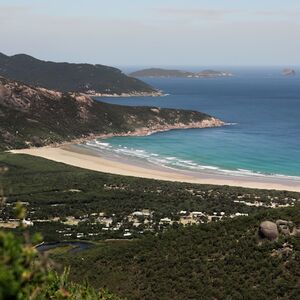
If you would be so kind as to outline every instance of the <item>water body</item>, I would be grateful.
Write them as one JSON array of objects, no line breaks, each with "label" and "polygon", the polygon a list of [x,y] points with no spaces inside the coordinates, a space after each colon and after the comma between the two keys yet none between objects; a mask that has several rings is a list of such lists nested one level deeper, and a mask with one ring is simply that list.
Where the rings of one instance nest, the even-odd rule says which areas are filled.
[{"label": "water body", "polygon": [[72,241],[68,241],[70,242],[61,242],[45,243],[41,244],[35,248],[41,253],[44,252],[61,247],[71,246],[72,248],[67,252],[76,253],[85,250],[86,250],[94,246],[92,243],[88,242]]},{"label": "water body", "polygon": [[88,147],[97,151],[141,162],[145,162],[180,169],[196,171],[205,170],[215,172],[243,175],[267,176],[271,175],[294,177],[298,180],[300,176],[300,78],[300,70],[296,70],[297,75],[293,77],[282,77],[280,68],[264,68],[258,69],[252,69],[225,70],[235,72],[235,77],[210,79],[174,78],[141,78],[146,82],[168,94],[164,97],[101,98],[99,100],[115,104],[151,106],[197,110],[210,114],[235,125],[226,126],[219,128],[180,130],[159,133],[143,137],[115,137],[88,143]]}]

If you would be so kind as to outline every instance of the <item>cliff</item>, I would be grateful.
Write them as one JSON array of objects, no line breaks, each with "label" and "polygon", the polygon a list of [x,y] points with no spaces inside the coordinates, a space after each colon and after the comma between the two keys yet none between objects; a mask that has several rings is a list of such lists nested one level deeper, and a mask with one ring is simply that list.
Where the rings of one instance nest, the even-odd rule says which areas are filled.
[{"label": "cliff", "polygon": [[24,54],[20,54],[12,56],[7,56],[0,53],[0,76],[23,82],[27,84],[56,90],[62,92],[80,92],[90,94],[120,94],[124,93],[135,94],[152,94],[156,95],[157,91],[153,88],[140,80],[127,76],[118,69],[102,65],[66,63],[59,63],[39,60],[33,57]]},{"label": "cliff", "polygon": [[94,101],[88,96],[78,93],[65,93],[31,86],[15,81],[0,77],[0,149],[22,148],[32,146],[39,146],[84,138],[91,138],[97,135],[142,135],[157,131],[185,128],[198,128],[219,126],[224,125],[222,121],[200,112],[171,109],[163,109],[151,107],[130,107],[115,105]]}]

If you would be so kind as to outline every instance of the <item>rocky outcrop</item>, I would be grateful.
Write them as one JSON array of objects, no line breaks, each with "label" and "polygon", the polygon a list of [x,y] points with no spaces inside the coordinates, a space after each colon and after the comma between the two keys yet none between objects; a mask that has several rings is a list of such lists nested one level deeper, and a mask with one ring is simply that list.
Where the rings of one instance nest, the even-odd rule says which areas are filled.
[{"label": "rocky outcrop", "polygon": [[288,68],[286,68],[282,70],[282,75],[285,76],[295,76],[296,74],[295,70]]},{"label": "rocky outcrop", "polygon": [[293,228],[293,222],[284,220],[278,220],[277,219],[276,224],[280,232],[281,233],[285,235],[289,235],[291,234],[290,229],[292,226]]},{"label": "rocky outcrop", "polygon": [[259,233],[261,237],[266,238],[272,241],[277,239],[279,235],[278,229],[276,223],[269,221],[264,221],[260,224],[259,229]]},{"label": "rocky outcrop", "polygon": [[260,224],[259,229],[259,234],[262,238],[266,238],[272,241],[277,239],[278,238],[280,234],[287,236],[300,236],[300,228],[297,228],[293,222],[279,219],[275,223],[270,221],[264,221]]}]

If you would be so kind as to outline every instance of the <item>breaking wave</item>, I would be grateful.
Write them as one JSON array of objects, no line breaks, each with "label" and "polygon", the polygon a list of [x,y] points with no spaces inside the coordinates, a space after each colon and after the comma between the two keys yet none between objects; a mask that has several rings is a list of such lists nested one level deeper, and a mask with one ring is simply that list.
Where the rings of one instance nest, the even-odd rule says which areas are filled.
[{"label": "breaking wave", "polygon": [[156,153],[148,152],[142,149],[135,149],[120,145],[116,146],[101,140],[94,140],[85,143],[82,146],[97,152],[103,155],[112,155],[118,158],[123,158],[125,157],[141,163],[146,161],[148,163],[177,170],[193,171],[194,172],[201,171],[205,171],[216,174],[227,174],[233,176],[245,176],[268,177],[274,177],[298,180],[300,179],[300,177],[296,176],[291,176],[279,174],[272,174],[255,171],[244,169],[234,169],[236,170],[223,169],[216,166],[205,165],[199,164],[191,160],[180,159],[180,158],[173,156],[163,156]]}]

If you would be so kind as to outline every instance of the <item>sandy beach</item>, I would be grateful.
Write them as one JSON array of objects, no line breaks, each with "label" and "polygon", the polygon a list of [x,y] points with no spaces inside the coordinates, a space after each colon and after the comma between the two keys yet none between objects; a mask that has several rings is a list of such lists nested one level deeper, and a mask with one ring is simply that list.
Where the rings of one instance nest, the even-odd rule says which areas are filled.
[{"label": "sandy beach", "polygon": [[75,145],[67,145],[60,147],[48,147],[14,150],[10,152],[17,154],[24,154],[31,155],[74,166],[90,170],[114,174],[144,178],[170,181],[177,182],[182,182],[204,184],[223,185],[244,187],[264,189],[269,189],[295,191],[300,192],[300,181],[292,178],[281,178],[269,176],[264,177],[248,176],[236,176],[228,174],[213,174],[205,172],[193,172],[169,169],[162,167],[158,167],[150,165],[137,165],[131,164],[126,161],[118,161],[99,156],[90,151]]}]

